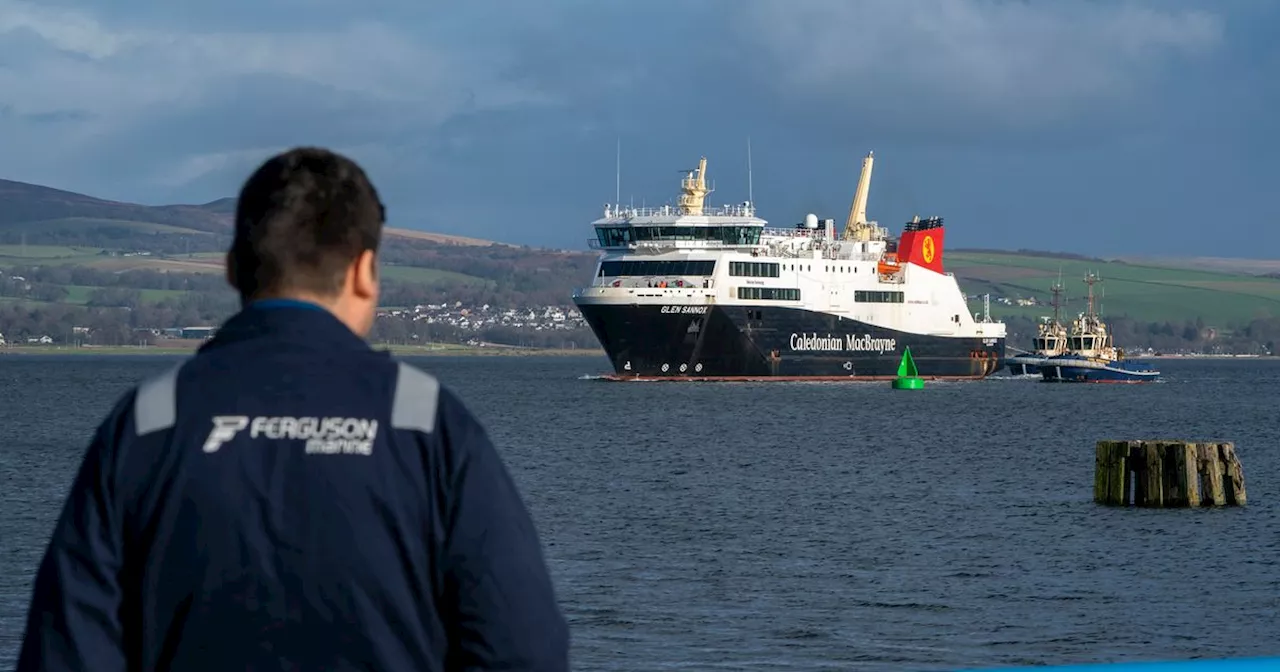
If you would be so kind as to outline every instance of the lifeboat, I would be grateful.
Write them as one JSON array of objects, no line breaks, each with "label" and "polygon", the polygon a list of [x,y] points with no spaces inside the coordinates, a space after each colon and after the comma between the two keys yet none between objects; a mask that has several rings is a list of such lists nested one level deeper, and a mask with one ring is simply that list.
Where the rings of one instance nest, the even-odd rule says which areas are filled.
[{"label": "lifeboat", "polygon": [[877,270],[880,275],[891,275],[900,271],[901,267],[898,260],[897,254],[893,252],[886,252],[881,258],[878,263]]}]

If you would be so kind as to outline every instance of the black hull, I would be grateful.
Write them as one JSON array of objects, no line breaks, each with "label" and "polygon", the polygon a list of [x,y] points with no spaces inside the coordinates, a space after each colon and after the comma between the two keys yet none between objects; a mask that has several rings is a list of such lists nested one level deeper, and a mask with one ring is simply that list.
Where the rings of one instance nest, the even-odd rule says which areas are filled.
[{"label": "black hull", "polygon": [[823,313],[784,307],[619,305],[585,303],[577,305],[611,361],[617,378],[694,380],[699,379],[894,379],[904,350],[909,347],[920,374],[924,378],[984,378],[1004,366],[1004,338],[926,336],[897,331]]}]

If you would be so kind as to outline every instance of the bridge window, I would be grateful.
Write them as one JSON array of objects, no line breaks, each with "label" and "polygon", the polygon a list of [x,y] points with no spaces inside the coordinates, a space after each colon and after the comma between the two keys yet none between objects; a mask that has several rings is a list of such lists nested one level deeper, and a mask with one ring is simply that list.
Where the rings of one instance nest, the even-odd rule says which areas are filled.
[{"label": "bridge window", "polygon": [[904,303],[904,292],[898,291],[879,291],[857,290],[854,294],[854,302],[879,303]]},{"label": "bridge window", "polygon": [[764,262],[730,262],[730,275],[742,277],[780,277],[780,267],[778,263]]},{"label": "bridge window", "polygon": [[626,227],[605,227],[597,228],[597,238],[603,247],[615,247],[624,246],[637,242],[670,241],[689,241],[714,242],[726,245],[758,245],[762,229],[758,226],[631,226]]},{"label": "bridge window", "polygon": [[632,229],[628,227],[597,228],[597,238],[602,247],[619,247],[628,245],[636,241],[635,240]]},{"label": "bridge window", "polygon": [[606,261],[602,262],[598,273],[599,277],[652,276],[710,276],[714,274],[715,260],[626,260],[624,261]]},{"label": "bridge window", "polygon": [[773,300],[796,301],[800,301],[800,290],[793,288],[744,287],[739,287],[737,291],[738,298],[744,300]]},{"label": "bridge window", "polygon": [[1070,337],[1068,340],[1070,350],[1091,350],[1104,348],[1109,346],[1103,338],[1092,336],[1086,336],[1084,337]]}]

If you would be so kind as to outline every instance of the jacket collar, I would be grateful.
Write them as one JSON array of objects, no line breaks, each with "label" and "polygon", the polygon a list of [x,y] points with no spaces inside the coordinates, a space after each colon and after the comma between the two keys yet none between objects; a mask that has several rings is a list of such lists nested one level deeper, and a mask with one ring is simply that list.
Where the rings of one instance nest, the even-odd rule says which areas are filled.
[{"label": "jacket collar", "polygon": [[373,351],[369,344],[358,336],[326,309],[316,304],[288,299],[267,299],[248,304],[224,323],[211,340],[200,347],[200,352],[243,341],[266,338],[294,343],[307,348]]}]

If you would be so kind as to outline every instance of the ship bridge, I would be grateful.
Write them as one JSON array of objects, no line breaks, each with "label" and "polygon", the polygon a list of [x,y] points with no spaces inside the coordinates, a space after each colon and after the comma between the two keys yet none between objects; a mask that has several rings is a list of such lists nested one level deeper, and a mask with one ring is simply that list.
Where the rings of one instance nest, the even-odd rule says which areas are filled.
[{"label": "ship bridge", "polygon": [[669,206],[649,209],[630,208],[617,213],[606,211],[606,216],[594,223],[596,238],[588,242],[592,249],[663,249],[680,248],[701,249],[760,245],[765,221],[755,217],[751,204],[720,207],[701,215],[682,215]]},{"label": "ship bridge", "polygon": [[593,222],[596,238],[588,242],[592,249],[637,251],[658,253],[675,249],[715,249],[759,246],[766,222],[756,217],[754,205],[749,201],[731,205],[707,206],[704,199],[713,190],[708,188],[705,177],[706,158],[702,157],[697,168],[688,172],[681,182],[681,192],[677,204],[648,208],[624,207],[616,204],[605,206],[604,217]]}]

